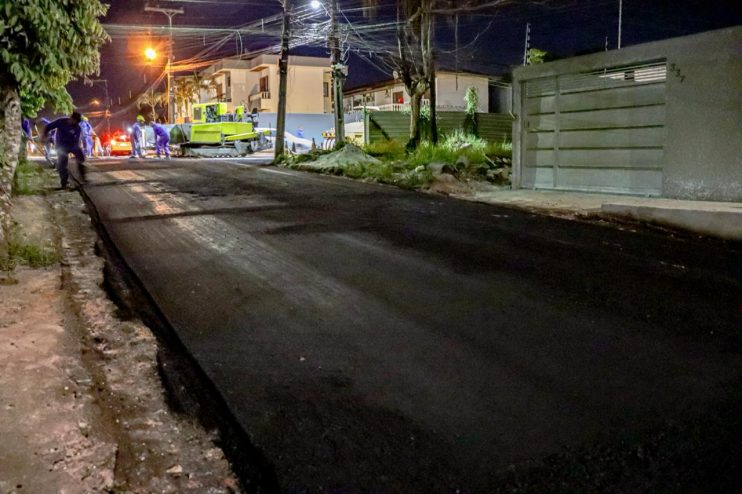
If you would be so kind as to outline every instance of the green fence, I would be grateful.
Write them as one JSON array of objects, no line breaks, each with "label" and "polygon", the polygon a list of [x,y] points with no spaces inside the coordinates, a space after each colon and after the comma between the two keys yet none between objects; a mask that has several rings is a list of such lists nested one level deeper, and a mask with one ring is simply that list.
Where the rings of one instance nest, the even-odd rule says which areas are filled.
[{"label": "green fence", "polygon": [[[406,142],[409,136],[410,115],[402,112],[371,112],[366,115],[367,142],[389,139],[395,139]],[[481,137],[489,141],[510,141],[512,137],[512,118],[510,114],[478,113],[479,131]],[[438,112],[438,124],[439,132],[444,133],[463,128],[466,113],[462,112]]]}]

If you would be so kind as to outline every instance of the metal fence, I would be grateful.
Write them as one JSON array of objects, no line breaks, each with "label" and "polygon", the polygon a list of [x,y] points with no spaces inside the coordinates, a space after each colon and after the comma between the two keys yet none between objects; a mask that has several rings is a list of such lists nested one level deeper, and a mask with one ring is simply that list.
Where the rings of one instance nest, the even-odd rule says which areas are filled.
[{"label": "metal fence", "polygon": [[[406,141],[409,137],[410,115],[406,113],[394,112],[371,112],[366,115],[366,143],[392,139]],[[513,119],[510,114],[478,113],[477,117],[480,137],[489,141],[495,142],[510,141],[512,137],[512,125]],[[463,129],[466,116],[466,112],[438,112],[438,131],[444,134],[459,129]]]}]

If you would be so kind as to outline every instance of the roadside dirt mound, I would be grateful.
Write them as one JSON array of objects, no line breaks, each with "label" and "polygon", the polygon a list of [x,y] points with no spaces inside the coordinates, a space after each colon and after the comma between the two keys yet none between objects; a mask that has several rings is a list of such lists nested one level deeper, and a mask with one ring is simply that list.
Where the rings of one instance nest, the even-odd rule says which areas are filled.
[{"label": "roadside dirt mound", "polygon": [[340,150],[321,156],[316,161],[304,162],[291,166],[296,169],[303,169],[313,171],[334,172],[338,172],[348,167],[355,166],[380,165],[381,161],[367,154],[355,145],[348,143]]}]

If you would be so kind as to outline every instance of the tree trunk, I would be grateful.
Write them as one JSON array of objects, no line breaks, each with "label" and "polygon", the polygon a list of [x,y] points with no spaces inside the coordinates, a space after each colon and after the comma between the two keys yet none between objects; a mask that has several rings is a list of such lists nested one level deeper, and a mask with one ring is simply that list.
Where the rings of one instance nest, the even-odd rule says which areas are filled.
[{"label": "tree trunk", "polygon": [[12,190],[13,180],[18,161],[21,142],[21,105],[19,95],[16,87],[0,81],[0,258],[6,258],[8,254],[8,245],[10,238],[12,202]]},{"label": "tree trunk", "polygon": [[416,89],[411,91],[410,92],[410,109],[411,113],[410,118],[410,139],[407,145],[407,149],[410,150],[415,149],[418,145],[420,141],[420,119],[422,98],[424,93]]}]

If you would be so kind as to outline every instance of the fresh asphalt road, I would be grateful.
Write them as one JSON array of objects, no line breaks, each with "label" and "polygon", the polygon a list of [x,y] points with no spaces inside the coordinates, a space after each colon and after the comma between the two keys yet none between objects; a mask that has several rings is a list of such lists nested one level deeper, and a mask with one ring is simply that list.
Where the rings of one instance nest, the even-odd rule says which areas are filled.
[{"label": "fresh asphalt road", "polygon": [[273,466],[283,489],[321,490],[333,486],[354,486],[365,491],[436,492],[452,487],[487,493],[498,471],[522,460],[620,438],[700,413],[731,394],[742,368],[739,350],[740,246],[641,229],[571,221],[376,185],[264,166],[257,160],[194,160],[150,161],[109,160],[93,163],[86,191],[112,241],[251,438]]}]

